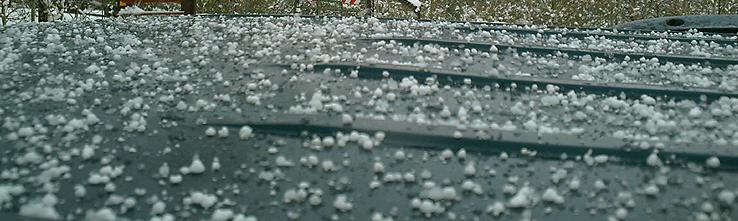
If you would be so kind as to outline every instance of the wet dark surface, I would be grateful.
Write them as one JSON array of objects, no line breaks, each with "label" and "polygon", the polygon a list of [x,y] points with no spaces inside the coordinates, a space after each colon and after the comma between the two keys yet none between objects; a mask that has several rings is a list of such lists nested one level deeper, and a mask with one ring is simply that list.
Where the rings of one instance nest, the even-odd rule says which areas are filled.
[{"label": "wet dark surface", "polygon": [[683,31],[693,29],[705,32],[727,33],[734,34],[738,31],[738,16],[734,15],[693,15],[691,16],[673,16],[639,20],[615,26],[615,28],[629,30],[656,31]]}]

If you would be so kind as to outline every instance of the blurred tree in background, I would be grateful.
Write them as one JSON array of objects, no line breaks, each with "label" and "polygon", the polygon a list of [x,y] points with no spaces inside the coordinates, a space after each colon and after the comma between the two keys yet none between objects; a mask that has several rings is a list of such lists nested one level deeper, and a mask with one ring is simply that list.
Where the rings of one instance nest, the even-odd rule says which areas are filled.
[{"label": "blurred tree in background", "polygon": [[[463,21],[496,21],[520,24],[537,24],[559,26],[609,26],[635,20],[648,18],[679,15],[734,14],[738,14],[738,0],[489,0],[485,1],[475,0],[422,0],[423,5],[419,14],[413,13],[414,7],[404,0],[374,0],[374,16],[381,17],[406,18],[413,18],[418,17],[427,19]],[[286,14],[299,13],[309,15],[339,15],[340,0],[198,0],[198,13],[251,14]],[[346,15],[357,15],[358,11],[349,11]],[[360,4],[365,4],[367,0],[363,0]],[[337,4],[328,4],[333,1]]]},{"label": "blurred tree in background", "polygon": [[[411,18],[463,21],[495,21],[522,24],[536,24],[558,26],[590,26],[603,27],[646,18],[679,15],[728,14],[738,14],[738,0],[490,0],[486,1],[474,0],[421,0],[423,6],[418,13],[414,12],[415,7],[403,0],[374,0],[373,15],[378,17]],[[197,5],[198,13],[239,14],[293,14],[297,13],[305,15],[339,15],[352,16],[365,14],[361,6],[346,10],[340,7],[340,0],[198,0]],[[116,5],[116,0],[0,0],[0,16],[4,24],[9,20],[37,21],[39,16],[38,8],[40,3],[48,3],[51,19],[61,18],[64,13],[81,14],[93,13],[106,14]],[[153,4],[140,6],[146,10],[180,10],[177,4]],[[363,0],[359,3],[363,5],[370,0]]]}]

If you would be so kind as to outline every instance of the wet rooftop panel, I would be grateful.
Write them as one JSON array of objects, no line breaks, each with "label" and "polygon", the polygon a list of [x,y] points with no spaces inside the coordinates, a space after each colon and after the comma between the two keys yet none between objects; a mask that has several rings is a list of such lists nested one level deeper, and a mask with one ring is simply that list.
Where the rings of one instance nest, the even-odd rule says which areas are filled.
[{"label": "wet rooftop panel", "polygon": [[3,216],[63,220],[573,220],[734,220],[738,179],[738,54],[736,36],[695,32],[646,32],[387,19],[277,16],[186,16],[178,17],[146,17],[13,25],[0,33],[0,210]]}]

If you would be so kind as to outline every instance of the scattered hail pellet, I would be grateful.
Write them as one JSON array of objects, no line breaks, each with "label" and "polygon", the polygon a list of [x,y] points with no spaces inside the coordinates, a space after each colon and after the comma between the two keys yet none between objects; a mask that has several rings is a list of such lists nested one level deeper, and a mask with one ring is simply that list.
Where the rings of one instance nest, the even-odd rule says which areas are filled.
[{"label": "scattered hail pellet", "polygon": [[449,149],[445,149],[440,153],[439,157],[442,161],[446,161],[452,158],[454,155],[453,151]]},{"label": "scattered hail pellet", "polygon": [[463,160],[464,159],[467,157],[467,153],[465,149],[463,148],[462,148],[458,150],[456,155],[457,155],[458,158]]},{"label": "scattered hail pellet", "polygon": [[343,114],[341,115],[342,123],[347,125],[352,124],[354,120],[352,116],[349,114]]},{"label": "scattered hail pellet", "polygon": [[217,133],[218,132],[214,129],[216,128],[210,127],[208,127],[205,132],[206,135],[209,136],[215,136]]},{"label": "scattered hail pellet", "polygon": [[218,137],[223,138],[225,138],[229,136],[229,131],[227,127],[222,127],[217,133]]},{"label": "scattered hail pellet", "polygon": [[706,165],[711,168],[716,168],[720,167],[720,160],[716,157],[713,156],[713,157],[708,158],[706,161]]},{"label": "scattered hail pellet", "polygon": [[465,168],[464,169],[464,174],[467,176],[474,176],[476,173],[476,168],[473,162],[469,162]]},{"label": "scattered hail pellet", "polygon": [[382,165],[382,162],[374,162],[373,167],[374,174],[375,173],[383,173],[385,171],[385,167],[383,163]]},{"label": "scattered hail pellet", "polygon": [[218,157],[214,157],[211,165],[211,169],[214,171],[216,171],[220,170],[221,166],[220,161]]},{"label": "scattered hail pellet", "polygon": [[191,163],[188,168],[190,173],[197,174],[199,174],[205,172],[206,169],[202,161],[200,160],[198,155],[194,155]]},{"label": "scattered hail pellet", "polygon": [[251,127],[247,126],[244,126],[240,128],[239,133],[239,138],[243,140],[245,140],[251,137],[253,132],[253,130]]},{"label": "scattered hail pellet", "polygon": [[352,203],[348,201],[348,199],[346,195],[341,194],[337,196],[336,196],[333,206],[340,211],[345,212],[346,212],[352,209],[353,208],[353,204]]}]

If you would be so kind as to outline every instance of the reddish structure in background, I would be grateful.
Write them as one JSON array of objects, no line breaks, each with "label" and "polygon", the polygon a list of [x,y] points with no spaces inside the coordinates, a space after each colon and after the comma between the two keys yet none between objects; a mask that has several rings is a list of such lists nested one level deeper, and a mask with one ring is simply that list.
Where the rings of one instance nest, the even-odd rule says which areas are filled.
[{"label": "reddish structure in background", "polygon": [[350,5],[355,5],[357,2],[357,0],[341,0],[342,6],[345,5],[346,5],[347,1]]},{"label": "reddish structure in background", "polygon": [[[179,3],[181,6],[181,10],[184,14],[193,15],[196,13],[196,0],[118,0],[118,10],[130,5],[135,5],[151,3]],[[168,12],[164,13],[159,13],[153,12],[155,13],[145,13],[145,15],[171,14],[179,14],[177,13]]]}]

